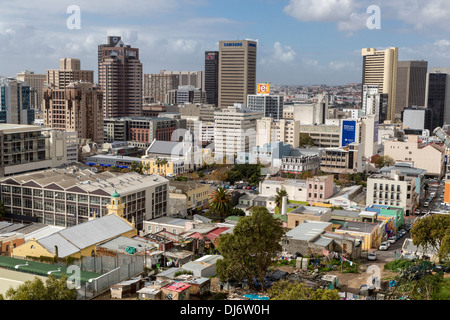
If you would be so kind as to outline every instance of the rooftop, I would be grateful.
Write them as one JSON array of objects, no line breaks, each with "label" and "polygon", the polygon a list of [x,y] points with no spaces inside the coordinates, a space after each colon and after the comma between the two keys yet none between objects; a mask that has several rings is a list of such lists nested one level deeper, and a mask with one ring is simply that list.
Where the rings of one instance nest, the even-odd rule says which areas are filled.
[{"label": "rooftop", "polygon": [[165,216],[166,217],[162,217],[146,221],[148,222],[160,224],[177,225],[175,226],[185,227],[186,223],[192,221],[192,220],[178,218],[174,218]]},{"label": "rooftop", "polygon": [[287,232],[286,236],[296,240],[311,241],[324,232],[325,229],[332,225],[330,222],[303,221],[303,222],[293,229]]},{"label": "rooftop", "polygon": [[327,212],[331,211],[331,209],[323,207],[321,207],[305,206],[301,205],[296,208],[288,213],[289,214],[293,214],[291,213],[298,214],[313,214],[311,215],[319,216]]},{"label": "rooftop", "polygon": [[135,192],[152,185],[155,185],[169,181],[163,177],[158,175],[148,175],[144,176],[134,172],[124,173],[126,174],[107,171],[95,173],[88,169],[76,166],[71,166],[66,168],[42,170],[3,178],[0,180],[1,184],[9,184],[16,185],[18,184],[63,191],[68,190],[78,193],[93,193],[98,195],[109,196],[116,191],[123,196]]}]

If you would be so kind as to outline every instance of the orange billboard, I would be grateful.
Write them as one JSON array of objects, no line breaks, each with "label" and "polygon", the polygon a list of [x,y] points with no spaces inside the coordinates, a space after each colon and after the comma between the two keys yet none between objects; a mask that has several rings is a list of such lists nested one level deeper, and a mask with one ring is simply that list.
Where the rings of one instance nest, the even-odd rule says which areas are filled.
[{"label": "orange billboard", "polygon": [[266,83],[258,83],[257,86],[257,94],[262,95],[269,95],[270,91],[270,84]]},{"label": "orange billboard", "polygon": [[444,203],[450,203],[450,181],[445,181],[445,186],[444,199]]}]

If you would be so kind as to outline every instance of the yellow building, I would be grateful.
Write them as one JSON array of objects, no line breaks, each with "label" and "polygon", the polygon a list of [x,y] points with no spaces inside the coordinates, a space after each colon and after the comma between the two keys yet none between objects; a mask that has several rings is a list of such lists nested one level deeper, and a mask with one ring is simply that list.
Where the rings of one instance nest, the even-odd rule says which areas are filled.
[{"label": "yellow building", "polygon": [[[185,162],[183,158],[171,158],[167,157],[161,158],[156,158],[144,156],[142,157],[143,173],[146,174],[157,174],[162,176],[169,177],[184,173],[186,170],[185,166]],[[167,160],[164,162],[161,160]]]},{"label": "yellow building", "polygon": [[352,236],[361,240],[362,244],[362,250],[366,250],[374,248],[378,248],[381,243],[381,236],[379,230],[379,224],[375,223],[353,221],[333,220],[333,227],[338,227],[333,231],[338,234]]},{"label": "yellow building", "polygon": [[[208,203],[210,192],[210,188],[208,184],[203,184],[190,181],[175,181],[171,180],[169,183],[169,199],[175,199],[169,203],[169,214],[175,214],[183,210],[187,210],[187,214],[192,215],[197,211],[202,210],[208,207]],[[174,200],[177,199],[178,201]]]},{"label": "yellow building", "polygon": [[109,211],[108,215],[65,229],[46,237],[39,239],[32,239],[12,250],[12,257],[24,259],[28,257],[35,258],[39,258],[43,257],[55,259],[60,258],[80,258],[83,256],[95,256],[95,249],[98,244],[105,242],[120,236],[131,238],[137,234],[134,224],[129,222],[123,218],[124,206],[121,202],[120,194],[116,192],[111,195],[111,203],[108,207]]}]

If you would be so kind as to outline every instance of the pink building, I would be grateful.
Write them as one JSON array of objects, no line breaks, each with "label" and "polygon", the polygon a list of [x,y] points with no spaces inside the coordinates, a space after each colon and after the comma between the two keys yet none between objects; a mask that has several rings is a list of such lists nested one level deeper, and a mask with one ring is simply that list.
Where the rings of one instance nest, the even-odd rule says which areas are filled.
[{"label": "pink building", "polygon": [[330,197],[334,194],[334,185],[333,176],[331,175],[329,176],[319,176],[307,179],[307,201],[310,203],[314,202],[318,202],[322,203],[326,201]]}]

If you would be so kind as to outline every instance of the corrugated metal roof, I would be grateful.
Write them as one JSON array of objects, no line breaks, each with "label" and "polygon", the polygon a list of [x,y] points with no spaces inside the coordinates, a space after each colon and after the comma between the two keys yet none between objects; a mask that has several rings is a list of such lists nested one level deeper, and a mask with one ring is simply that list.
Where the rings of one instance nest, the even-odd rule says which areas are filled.
[{"label": "corrugated metal roof", "polygon": [[290,237],[296,240],[310,241],[316,237],[324,232],[325,228],[332,224],[328,222],[319,222],[311,221],[305,222],[305,221],[299,225],[286,233],[286,236]]},{"label": "corrugated metal roof", "polygon": [[79,248],[85,248],[120,235],[134,229],[131,225],[126,222],[119,217],[113,214],[110,214],[103,217],[68,228],[59,232],[59,234]]},{"label": "corrugated metal roof", "polygon": [[54,254],[56,254],[55,250],[55,246],[59,247],[58,248],[58,257],[62,257],[61,258],[69,256],[76,253],[80,251],[80,248],[77,247],[68,241],[63,237],[59,234],[57,233],[49,236],[45,238],[39,239],[39,243],[43,246],[49,251]]}]

